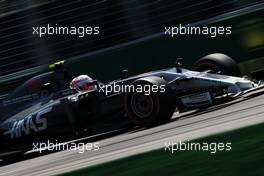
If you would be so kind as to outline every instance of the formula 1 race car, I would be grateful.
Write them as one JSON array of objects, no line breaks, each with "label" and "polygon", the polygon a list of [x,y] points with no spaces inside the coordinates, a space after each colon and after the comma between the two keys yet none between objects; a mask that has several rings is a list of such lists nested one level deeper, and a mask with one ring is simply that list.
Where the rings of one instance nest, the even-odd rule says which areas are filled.
[{"label": "formula 1 race car", "polygon": [[32,149],[32,143],[48,140],[64,141],[74,138],[78,138],[80,134],[85,136],[104,132],[122,123],[146,127],[164,123],[169,121],[176,109],[180,112],[211,106],[221,100],[225,100],[229,97],[236,98],[247,92],[263,88],[262,81],[253,81],[248,78],[238,77],[240,72],[235,62],[228,56],[221,54],[211,54],[199,60],[195,63],[195,71],[185,69],[177,62],[175,67],[156,71],[149,72],[131,77],[120,79],[104,84],[97,80],[94,80],[88,84],[94,85],[94,89],[86,91],[79,91],[68,88],[69,81],[68,76],[63,68],[62,63],[55,64],[55,71],[43,74],[32,78],[1,99],[0,152],[3,156],[18,152],[23,152]]}]

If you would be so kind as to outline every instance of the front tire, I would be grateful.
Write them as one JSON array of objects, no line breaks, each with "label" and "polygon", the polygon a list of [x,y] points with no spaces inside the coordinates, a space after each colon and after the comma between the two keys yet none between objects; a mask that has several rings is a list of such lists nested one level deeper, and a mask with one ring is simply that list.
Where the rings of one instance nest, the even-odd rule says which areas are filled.
[{"label": "front tire", "polygon": [[[133,92],[125,94],[125,108],[126,112],[131,120],[135,125],[144,126],[151,126],[164,123],[169,121],[175,110],[176,104],[176,100],[174,100],[172,95],[166,88],[164,92],[150,92],[150,94],[146,94],[143,92]],[[166,81],[160,77],[154,76],[151,76],[143,78],[137,80],[132,83],[135,87],[139,85],[143,87],[147,85],[151,87],[154,85],[159,87],[162,85],[166,86]]]},{"label": "front tire", "polygon": [[209,71],[212,73],[219,73],[224,75],[235,76],[241,76],[241,73],[239,68],[236,62],[230,57],[224,54],[219,53],[215,53],[206,56],[198,60],[194,65],[194,70],[199,71]]}]

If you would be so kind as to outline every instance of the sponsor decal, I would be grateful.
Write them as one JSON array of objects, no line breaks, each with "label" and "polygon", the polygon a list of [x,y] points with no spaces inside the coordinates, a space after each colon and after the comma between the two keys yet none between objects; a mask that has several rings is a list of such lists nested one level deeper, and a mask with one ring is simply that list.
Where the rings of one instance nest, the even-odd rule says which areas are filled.
[{"label": "sponsor decal", "polygon": [[47,129],[47,120],[43,115],[51,111],[52,110],[52,106],[48,108],[44,109],[34,114],[28,116],[23,119],[13,122],[13,125],[12,123],[11,128],[4,132],[4,135],[10,135],[11,140],[12,139],[20,137],[24,135],[29,135],[33,132],[38,132]]}]

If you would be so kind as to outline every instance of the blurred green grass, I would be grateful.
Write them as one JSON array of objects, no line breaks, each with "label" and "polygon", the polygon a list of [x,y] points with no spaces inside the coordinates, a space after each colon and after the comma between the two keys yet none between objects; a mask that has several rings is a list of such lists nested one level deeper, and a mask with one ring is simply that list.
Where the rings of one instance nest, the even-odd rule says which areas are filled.
[{"label": "blurred green grass", "polygon": [[97,176],[135,176],[142,175],[146,176],[150,175],[157,176],[173,175],[188,176],[212,175],[217,176],[250,175],[259,176],[264,175],[264,169],[263,165],[264,161],[264,124],[257,125],[208,137],[196,140],[191,142],[232,142],[232,151],[218,151],[217,153],[213,154],[208,151],[178,151],[172,154],[162,149],[122,159],[99,165],[64,174],[64,176],[82,176],[86,175]]},{"label": "blurred green grass", "polygon": [[259,58],[246,61],[239,63],[239,67],[241,71],[242,74],[250,74],[250,72],[253,72],[258,70],[262,70],[264,67],[264,57]]}]

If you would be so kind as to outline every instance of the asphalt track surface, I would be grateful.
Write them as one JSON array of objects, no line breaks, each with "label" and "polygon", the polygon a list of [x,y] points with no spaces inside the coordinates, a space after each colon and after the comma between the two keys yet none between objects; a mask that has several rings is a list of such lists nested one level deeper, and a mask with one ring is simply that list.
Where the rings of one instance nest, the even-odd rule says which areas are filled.
[{"label": "asphalt track surface", "polygon": [[114,136],[100,141],[100,150],[96,151],[87,151],[81,154],[76,151],[64,151],[56,152],[38,157],[33,158],[0,167],[0,176],[37,175],[41,176],[58,174],[106,162],[125,157],[164,147],[164,142],[174,142],[193,139],[231,130],[264,122],[264,97],[263,92],[259,92],[262,94],[255,97],[239,99],[222,105],[211,108],[201,112],[191,112],[183,114],[175,113],[173,117],[175,119],[170,123],[160,126],[148,129],[139,129]]}]

